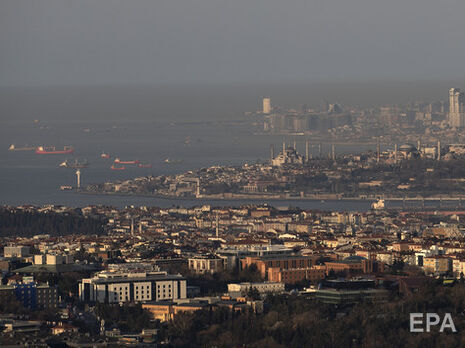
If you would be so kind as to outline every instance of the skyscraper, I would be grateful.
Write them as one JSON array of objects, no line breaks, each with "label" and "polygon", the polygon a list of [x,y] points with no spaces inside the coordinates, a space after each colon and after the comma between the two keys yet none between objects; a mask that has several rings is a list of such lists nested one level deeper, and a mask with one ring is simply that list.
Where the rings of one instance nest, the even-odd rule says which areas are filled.
[{"label": "skyscraper", "polygon": [[271,110],[271,99],[269,98],[263,98],[262,112],[265,114],[270,114]]},{"label": "skyscraper", "polygon": [[465,106],[464,108],[465,100],[465,94],[457,88],[451,88],[449,91],[449,126],[458,128],[461,127],[465,127]]}]

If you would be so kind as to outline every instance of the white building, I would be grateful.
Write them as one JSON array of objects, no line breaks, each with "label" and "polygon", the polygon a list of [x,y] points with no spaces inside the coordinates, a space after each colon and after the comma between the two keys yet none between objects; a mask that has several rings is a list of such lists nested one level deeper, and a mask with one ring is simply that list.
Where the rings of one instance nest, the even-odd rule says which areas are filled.
[{"label": "white building", "polygon": [[69,264],[74,263],[74,259],[73,255],[67,254],[41,254],[39,255],[34,255],[34,260],[33,260],[35,265],[48,265]]},{"label": "white building", "polygon": [[232,295],[240,295],[245,294],[252,288],[256,289],[260,294],[273,293],[283,293],[285,290],[285,284],[280,282],[253,282],[255,283],[247,282],[240,283],[236,283],[228,284],[228,293]]},{"label": "white building", "polygon": [[283,142],[283,147],[282,152],[271,160],[271,164],[274,166],[280,166],[286,164],[303,164],[304,162],[304,157],[297,153],[296,149],[291,147],[286,147],[284,143]]},{"label": "white building", "polygon": [[271,112],[271,99],[269,98],[263,98],[262,105],[262,110],[263,114],[270,114]]},{"label": "white building", "polygon": [[134,302],[140,302],[170,300],[186,299],[186,280],[180,275],[170,275],[165,272],[141,273],[119,273],[101,272],[96,277],[82,280],[79,285],[79,297],[81,301],[107,303]]}]

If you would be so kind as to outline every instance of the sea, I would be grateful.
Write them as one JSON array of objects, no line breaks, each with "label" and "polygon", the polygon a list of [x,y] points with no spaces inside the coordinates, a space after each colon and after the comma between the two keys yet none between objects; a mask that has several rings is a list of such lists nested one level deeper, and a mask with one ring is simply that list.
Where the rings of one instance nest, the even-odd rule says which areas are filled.
[{"label": "sea", "polygon": [[[177,200],[146,197],[91,195],[59,190],[62,185],[76,186],[75,170],[58,166],[62,161],[87,161],[89,166],[81,170],[81,186],[85,185],[152,175],[170,175],[194,169],[216,165],[239,165],[244,163],[263,162],[269,159],[271,144],[278,152],[283,141],[290,143],[296,141],[298,150],[303,152],[305,139],[301,137],[262,134],[262,118],[245,113],[258,110],[262,92],[252,88],[245,90],[238,87],[221,89],[210,87],[201,89],[191,86],[180,89],[172,87],[110,87],[18,88],[0,89],[0,204],[13,206],[25,204],[42,205],[52,204],[79,207],[90,205],[131,206],[156,206],[161,207],[182,206],[187,207],[204,204],[219,206],[236,206],[248,203],[267,203],[280,207],[290,206],[311,209],[346,211],[364,211],[370,209],[370,201],[277,201]],[[38,155],[31,151],[8,151],[11,144],[18,146],[73,146],[76,152],[66,155]],[[143,169],[133,165],[126,165],[126,170],[120,171],[110,170],[114,158],[124,160],[138,160],[153,167]],[[336,153],[352,153],[374,149],[373,144],[336,146]],[[295,94],[287,99],[283,98],[282,103],[295,103]],[[309,97],[309,105],[318,104],[319,97]],[[322,153],[327,154],[332,146],[328,143],[323,145]],[[103,152],[110,155],[112,159],[104,159],[100,156]],[[303,105],[307,100],[299,88]]]}]

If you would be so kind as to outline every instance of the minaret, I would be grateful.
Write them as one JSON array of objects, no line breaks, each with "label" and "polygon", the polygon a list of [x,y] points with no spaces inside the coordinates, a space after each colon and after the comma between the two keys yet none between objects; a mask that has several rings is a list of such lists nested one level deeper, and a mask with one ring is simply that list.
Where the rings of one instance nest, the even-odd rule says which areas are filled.
[{"label": "minaret", "polygon": [[275,156],[274,155],[274,146],[272,145],[270,145],[270,161],[271,161],[273,160]]},{"label": "minaret", "polygon": [[377,146],[377,163],[381,162],[380,161],[380,145],[378,141]]},{"label": "minaret", "polygon": [[196,196],[197,198],[200,197],[200,180],[201,179],[197,178],[196,183]]},{"label": "minaret", "polygon": [[220,237],[219,236],[219,216],[217,212],[216,217],[216,238]]},{"label": "minaret", "polygon": [[397,144],[395,144],[394,154],[394,158],[396,165],[397,163]]},{"label": "minaret", "polygon": [[318,146],[319,146],[319,158],[321,158],[322,150],[322,145],[320,142]]},{"label": "minaret", "polygon": [[81,185],[81,182],[80,177],[81,173],[79,169],[77,171],[76,169],[77,183],[77,188],[79,189]]},{"label": "minaret", "polygon": [[142,235],[142,225],[140,221],[139,222],[138,228],[139,232],[139,235]]},{"label": "minaret", "polygon": [[335,145],[333,142],[332,146],[331,155],[333,162],[335,159]]},{"label": "minaret", "polygon": [[296,149],[296,141],[294,138],[293,147],[295,151]]},{"label": "minaret", "polygon": [[286,146],[285,141],[283,141],[282,146],[282,150],[283,156],[285,154]]},{"label": "minaret", "polygon": [[437,160],[440,161],[441,159],[441,145],[440,140],[438,140],[437,147]]},{"label": "minaret", "polygon": [[134,220],[135,219],[131,218],[131,236],[135,235],[134,234]]},{"label": "minaret", "polygon": [[309,142],[310,141],[306,140],[305,145],[305,159],[307,163],[309,160]]}]

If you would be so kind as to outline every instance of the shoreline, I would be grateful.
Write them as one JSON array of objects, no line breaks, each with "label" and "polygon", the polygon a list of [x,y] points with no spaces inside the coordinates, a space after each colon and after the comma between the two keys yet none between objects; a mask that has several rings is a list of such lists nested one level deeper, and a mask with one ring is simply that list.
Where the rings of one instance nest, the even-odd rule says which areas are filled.
[{"label": "shoreline", "polygon": [[297,197],[293,196],[289,197],[271,196],[226,196],[212,196],[190,197],[181,197],[160,195],[148,194],[117,193],[109,192],[94,192],[74,189],[73,192],[79,194],[87,195],[104,196],[139,197],[171,200],[190,201],[200,200],[213,201],[217,200],[232,201],[254,201],[259,200],[282,201],[330,201],[363,202],[375,202],[379,199],[382,199],[386,201],[403,202],[410,202],[455,201],[460,202],[465,199],[465,196],[451,196],[429,197],[420,196],[412,197],[341,197],[331,196],[309,197]]}]

